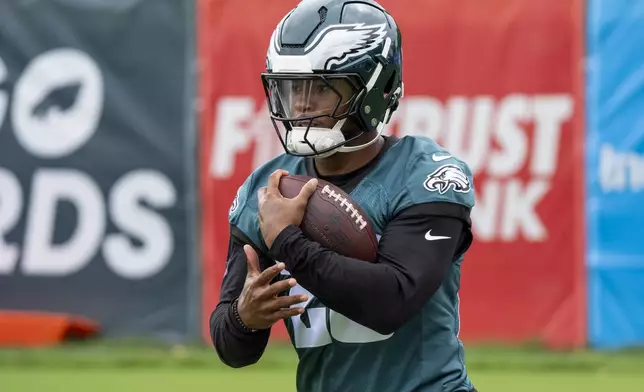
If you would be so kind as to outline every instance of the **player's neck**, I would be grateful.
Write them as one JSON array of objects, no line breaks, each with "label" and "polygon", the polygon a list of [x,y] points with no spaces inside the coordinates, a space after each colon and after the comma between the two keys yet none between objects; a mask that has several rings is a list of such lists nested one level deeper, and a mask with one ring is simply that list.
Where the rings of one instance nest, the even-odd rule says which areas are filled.
[{"label": "player's neck", "polygon": [[352,172],[359,169],[367,164],[372,160],[377,157],[384,145],[384,138],[378,136],[378,140],[371,145],[361,150],[348,153],[336,153],[327,158],[315,158],[315,164],[316,170],[320,176],[327,176],[340,175]]}]

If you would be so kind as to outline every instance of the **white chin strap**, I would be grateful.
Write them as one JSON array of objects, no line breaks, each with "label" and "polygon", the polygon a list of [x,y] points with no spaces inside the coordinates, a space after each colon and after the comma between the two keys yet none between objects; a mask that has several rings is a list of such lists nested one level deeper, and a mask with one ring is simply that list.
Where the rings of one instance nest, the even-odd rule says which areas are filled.
[{"label": "white chin strap", "polygon": [[[308,134],[306,134],[308,127],[294,127],[288,134],[286,146],[289,151],[296,154],[314,154],[314,150],[309,145],[306,140],[314,146],[316,151],[321,151],[345,142],[345,137],[341,130],[347,119],[344,119],[337,122],[332,129],[315,127],[308,128]],[[341,146],[321,154],[315,154],[316,157],[323,158],[329,157],[337,152],[351,152],[363,149],[377,141],[383,132],[385,123],[381,122],[377,127],[378,135],[368,142],[357,146]],[[388,118],[389,110],[388,109],[384,118]],[[305,133],[307,136],[305,140]]]}]

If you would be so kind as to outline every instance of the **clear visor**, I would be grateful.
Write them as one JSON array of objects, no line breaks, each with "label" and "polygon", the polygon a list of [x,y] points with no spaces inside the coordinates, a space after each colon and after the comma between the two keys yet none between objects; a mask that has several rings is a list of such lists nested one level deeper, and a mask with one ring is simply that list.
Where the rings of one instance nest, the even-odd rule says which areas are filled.
[{"label": "clear visor", "polygon": [[[331,77],[319,75],[299,76],[289,77],[268,75],[265,82],[270,109],[273,116],[286,120],[290,120],[294,126],[303,125],[296,122],[300,120],[309,120],[322,117],[329,117],[337,120],[349,115],[354,106],[359,89],[350,77],[344,76]],[[316,126],[314,120],[311,126]]]}]

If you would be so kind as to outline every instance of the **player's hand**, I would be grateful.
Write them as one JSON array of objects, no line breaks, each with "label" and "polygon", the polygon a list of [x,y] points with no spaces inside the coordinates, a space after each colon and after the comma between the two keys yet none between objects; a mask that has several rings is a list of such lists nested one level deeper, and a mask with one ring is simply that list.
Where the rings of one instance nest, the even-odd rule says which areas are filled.
[{"label": "player's hand", "polygon": [[242,292],[238,300],[237,310],[242,321],[246,326],[252,329],[267,329],[280,320],[286,318],[302,314],[304,311],[304,307],[289,307],[308,300],[307,295],[299,295],[278,297],[278,295],[296,285],[296,281],[293,278],[276,282],[271,284],[272,279],[284,269],[284,263],[278,263],[262,272],[260,271],[258,255],[251,246],[245,244],[244,249],[247,259],[248,272]]},{"label": "player's hand", "polygon": [[261,188],[258,192],[259,226],[265,242],[268,248],[270,249],[275,239],[281,231],[291,224],[298,226],[301,224],[309,199],[315,192],[317,185],[317,179],[312,179],[303,186],[299,194],[294,198],[290,199],[283,196],[279,190],[279,183],[281,177],[289,173],[284,170],[277,170],[269,177],[268,186]]}]

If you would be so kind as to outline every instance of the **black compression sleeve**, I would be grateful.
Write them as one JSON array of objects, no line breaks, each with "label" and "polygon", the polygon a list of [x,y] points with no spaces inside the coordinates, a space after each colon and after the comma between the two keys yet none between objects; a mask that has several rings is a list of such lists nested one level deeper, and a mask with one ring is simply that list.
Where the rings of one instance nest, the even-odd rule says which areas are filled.
[{"label": "black compression sleeve", "polygon": [[463,207],[446,203],[443,207],[437,203],[429,203],[412,207],[404,211],[388,224],[380,240],[378,260],[375,264],[339,255],[306,238],[298,227],[290,226],[277,237],[269,253],[269,257],[286,263],[286,268],[299,283],[330,308],[363,325],[383,334],[392,333],[416,313],[441,285],[453,261],[465,251],[471,241],[469,226],[469,211]]},{"label": "black compression sleeve", "polygon": [[269,339],[270,329],[253,332],[246,331],[237,321],[232,312],[232,303],[241,293],[247,275],[247,264],[243,246],[248,240],[237,238],[243,236],[233,227],[231,231],[231,237],[229,244],[226,274],[223,279],[219,302],[210,318],[210,333],[213,344],[221,360],[229,366],[237,368],[250,365],[256,363],[263,354]]}]

